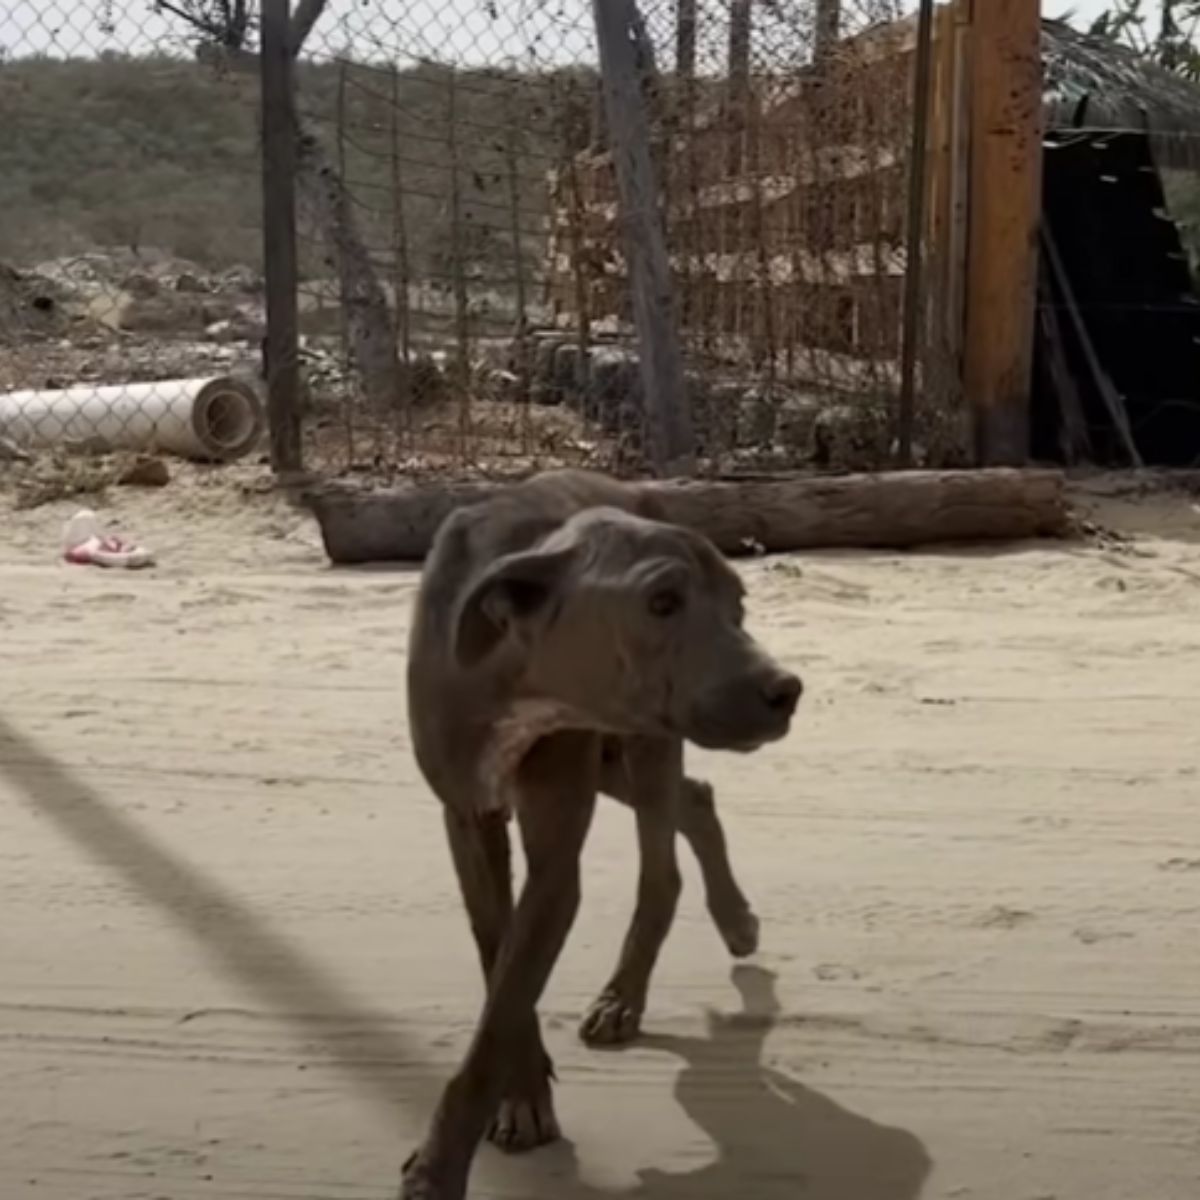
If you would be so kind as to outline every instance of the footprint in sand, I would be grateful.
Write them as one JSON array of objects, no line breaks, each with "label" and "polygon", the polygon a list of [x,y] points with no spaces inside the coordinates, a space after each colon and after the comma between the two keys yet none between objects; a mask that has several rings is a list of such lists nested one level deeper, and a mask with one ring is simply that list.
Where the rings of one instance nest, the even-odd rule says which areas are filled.
[{"label": "footprint in sand", "polygon": [[1036,814],[1020,818],[1020,825],[1058,831],[1070,828],[1072,823],[1069,818],[1044,814]]},{"label": "footprint in sand", "polygon": [[848,965],[832,963],[823,963],[815,966],[813,972],[817,979],[823,982],[855,981],[861,978],[859,971]]},{"label": "footprint in sand", "polygon": [[976,927],[990,929],[1014,929],[1034,919],[1034,914],[1028,911],[1012,908],[1002,905],[997,905],[989,909],[973,922]]},{"label": "footprint in sand", "polygon": [[1173,857],[1157,864],[1159,870],[1174,872],[1195,872],[1200,871],[1200,858]]},{"label": "footprint in sand", "polygon": [[204,588],[198,596],[185,599],[180,604],[180,610],[190,610],[200,608],[229,607],[261,599],[262,597],[254,593],[221,586]]},{"label": "footprint in sand", "polygon": [[1091,945],[1107,941],[1129,939],[1133,938],[1134,934],[1126,931],[1112,930],[1102,930],[1086,927],[1074,929],[1072,936],[1085,945]]}]

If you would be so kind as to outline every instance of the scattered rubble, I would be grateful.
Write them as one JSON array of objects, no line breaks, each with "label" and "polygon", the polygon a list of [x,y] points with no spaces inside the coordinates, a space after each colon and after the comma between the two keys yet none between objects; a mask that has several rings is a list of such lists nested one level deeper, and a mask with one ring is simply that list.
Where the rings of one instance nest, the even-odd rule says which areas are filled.
[{"label": "scattered rubble", "polygon": [[247,329],[246,337],[260,336],[264,321],[262,280],[243,267],[212,274],[189,262],[148,250],[136,254],[126,249],[63,257],[36,265],[32,273],[57,287],[69,298],[68,309],[75,318],[119,332],[164,334],[199,333],[228,324]]},{"label": "scattered rubble", "polygon": [[[756,460],[776,468],[807,461],[824,468],[876,467],[889,456],[889,424],[879,405],[861,400],[841,400],[784,385],[749,382],[744,378],[692,373],[688,378],[698,450],[702,455]],[[557,329],[531,331],[525,356],[531,365],[529,396],[533,404],[544,406],[567,405],[608,436],[631,435],[638,444],[644,437],[643,385],[637,355],[629,340],[611,332],[582,347],[574,335]]]},{"label": "scattered rubble", "polygon": [[116,484],[123,486],[150,488],[159,488],[167,485],[171,478],[170,470],[165,460],[158,457],[139,455],[121,470],[116,478]]},{"label": "scattered rubble", "polygon": [[[133,382],[223,374],[264,378],[264,286],[258,272],[242,266],[214,272],[188,261],[150,250],[106,249],[47,261],[25,271],[0,265],[0,391],[65,388],[75,384]],[[605,446],[626,467],[644,459],[645,413],[639,363],[628,332],[596,324],[590,344],[580,345],[576,332],[558,327],[525,328],[518,337],[497,332],[476,342],[466,390],[480,406],[469,434],[456,422],[459,440],[471,436],[492,405],[511,406],[544,423],[560,407],[581,441]],[[731,365],[726,372],[709,370],[688,376],[699,452],[719,470],[785,469],[808,463],[826,469],[871,469],[890,457],[889,422],[881,405],[862,398],[840,398],[779,384],[755,383]],[[335,293],[326,296],[319,280],[304,292],[312,312],[302,306],[301,363],[306,405],[318,447],[353,457],[349,443],[386,445],[379,431],[420,435],[461,392],[456,358],[423,342],[402,379],[393,413],[361,412],[353,370],[342,345]],[[0,445],[0,463],[6,470],[25,453],[20,447]]]}]

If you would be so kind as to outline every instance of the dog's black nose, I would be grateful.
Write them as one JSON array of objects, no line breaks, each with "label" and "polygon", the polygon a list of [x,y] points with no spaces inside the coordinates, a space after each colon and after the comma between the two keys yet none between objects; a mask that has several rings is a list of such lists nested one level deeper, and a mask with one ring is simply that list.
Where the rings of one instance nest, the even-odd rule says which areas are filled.
[{"label": "dog's black nose", "polygon": [[762,686],[761,695],[768,708],[781,715],[792,716],[803,693],[803,682],[796,676],[784,672],[774,676]]}]

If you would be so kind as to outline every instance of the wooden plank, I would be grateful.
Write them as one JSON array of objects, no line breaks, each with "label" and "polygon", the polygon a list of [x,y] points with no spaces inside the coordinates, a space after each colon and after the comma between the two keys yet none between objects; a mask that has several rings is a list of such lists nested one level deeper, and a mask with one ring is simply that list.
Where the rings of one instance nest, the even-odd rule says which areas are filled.
[{"label": "wooden plank", "polygon": [[[848,250],[822,253],[798,250],[769,257],[765,265],[767,278],[774,287],[799,282],[837,286],[846,284],[856,279],[902,277],[905,271],[904,249],[863,243]],[[715,283],[756,282],[762,278],[764,265],[754,250],[740,253],[708,253],[688,255],[670,255],[669,260],[677,270],[710,277]],[[626,274],[623,257],[615,255],[605,276],[612,279],[623,279]],[[571,257],[561,251],[554,264],[556,272],[565,276],[571,272]]]},{"label": "wooden plank", "polygon": [[[813,148],[806,158],[806,165],[796,172],[764,174],[759,183],[766,201],[776,202],[802,192],[812,185],[825,186],[832,183],[846,182],[900,166],[902,160],[896,150],[887,146],[869,147],[847,143]],[[689,215],[697,211],[724,207],[731,204],[748,203],[754,198],[754,183],[739,177],[697,187],[695,195],[671,204],[672,213],[679,215]],[[610,223],[618,218],[618,204],[594,199],[582,207],[588,215]],[[550,217],[551,223],[565,220],[560,209]]]},{"label": "wooden plank", "polygon": [[[831,57],[838,70],[861,69],[897,56],[912,53],[917,43],[917,18],[914,14],[894,21],[879,24],[859,34],[839,39]],[[794,73],[800,82],[775,88],[762,100],[765,115],[804,96],[811,87],[812,75],[802,71]],[[724,116],[721,106],[710,104],[697,113],[692,128],[694,132],[703,132],[723,124]],[[597,164],[606,159],[606,152],[600,148],[580,153],[580,163]],[[686,134],[672,140],[672,148],[683,149]]]},{"label": "wooden plank", "polygon": [[941,4],[936,11],[932,133],[929,172],[930,211],[927,226],[928,287],[924,315],[926,323],[927,355],[921,374],[922,389],[931,402],[948,411],[962,412],[961,327],[961,301],[965,238],[964,147],[963,131],[962,56],[964,47],[959,20],[960,3]]},{"label": "wooden plank", "polygon": [[1136,444],[1123,399],[1101,363],[1077,302],[1074,291],[1056,244],[1049,221],[1043,225],[1041,236],[1054,285],[1062,298],[1101,399],[1112,421],[1133,467],[1142,468],[1144,463]]},{"label": "wooden plank", "polygon": [[977,460],[988,465],[1024,463],[1029,453],[1029,412],[1036,291],[1037,241],[1041,193],[1041,107],[1040,8],[1038,0],[976,0],[970,30],[971,60],[971,196],[964,375],[973,418]]},{"label": "wooden plank", "polygon": [[1057,297],[1050,283],[1047,270],[1039,270],[1038,286],[1040,343],[1060,411],[1059,446],[1067,467],[1091,461],[1092,453],[1089,434],[1081,396],[1065,351],[1064,339],[1056,305]]},{"label": "wooden plank", "polygon": [[677,309],[661,219],[640,76],[632,33],[639,21],[634,0],[593,0],[608,132],[614,161],[639,348],[651,456],[658,474],[686,474],[694,468],[695,442],[676,320]]},{"label": "wooden plank", "polygon": [[[727,555],[820,548],[902,547],[993,539],[1007,540],[1064,535],[1070,527],[1062,474],[1057,471],[1000,469],[989,471],[911,471],[835,477],[791,476],[662,482],[643,485],[659,501],[668,520],[701,532]],[[486,500],[510,485],[482,483],[432,483],[388,491],[358,492],[328,487],[304,497],[319,522],[327,555],[336,564],[381,561],[419,561],[426,555],[438,528],[453,509]]]}]

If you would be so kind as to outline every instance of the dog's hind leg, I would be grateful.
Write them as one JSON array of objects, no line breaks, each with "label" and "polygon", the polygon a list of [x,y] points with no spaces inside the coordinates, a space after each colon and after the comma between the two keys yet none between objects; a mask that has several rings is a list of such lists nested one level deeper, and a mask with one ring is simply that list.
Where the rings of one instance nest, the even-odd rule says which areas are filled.
[{"label": "dog's hind leg", "polygon": [[593,1045],[620,1045],[636,1036],[645,1005],[652,971],[673,919],[681,884],[674,845],[677,831],[683,833],[700,865],[709,911],[731,954],[742,958],[757,950],[759,923],[735,878],[710,785],[683,774],[682,744],[667,739],[609,738],[605,743],[600,790],[634,809],[637,820],[640,862],[637,906],[615,973],[580,1025],[581,1038]]}]

